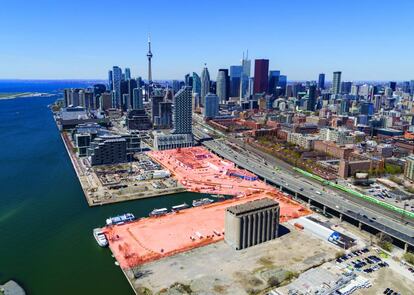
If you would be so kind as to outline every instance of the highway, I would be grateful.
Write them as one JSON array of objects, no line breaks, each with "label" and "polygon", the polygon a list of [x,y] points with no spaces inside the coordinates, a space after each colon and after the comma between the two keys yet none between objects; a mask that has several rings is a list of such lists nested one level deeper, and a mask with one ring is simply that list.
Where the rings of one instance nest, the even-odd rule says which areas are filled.
[{"label": "highway", "polygon": [[402,221],[402,215],[396,212],[387,209],[369,202],[365,200],[349,194],[343,191],[332,188],[333,187],[328,188],[320,183],[300,175],[292,169],[293,167],[279,159],[275,158],[274,156],[270,155],[263,151],[256,149],[252,146],[236,138],[230,136],[225,139],[230,142],[230,145],[238,146],[240,148],[249,152],[249,157],[256,155],[259,159],[263,159],[269,164],[281,168],[285,168],[280,172],[283,174],[288,174],[296,178],[300,177],[302,179],[321,189],[328,189],[342,197],[351,201],[359,204],[365,207],[371,207],[374,211],[379,212],[396,221],[401,223],[405,223],[409,224],[414,228],[414,220],[409,218],[404,218],[403,222]]},{"label": "highway", "polygon": [[268,164],[263,158],[259,157],[248,151],[244,150],[236,152],[223,140],[212,140],[201,143],[206,147],[217,154],[233,162],[237,165],[246,169],[278,187],[287,189],[294,193],[297,193],[340,213],[387,234],[414,247],[414,228],[407,224],[401,223],[401,215],[399,221],[394,220],[382,212],[379,212],[376,207],[365,202],[364,207],[354,201],[355,197],[351,199],[344,196],[335,191],[328,190],[324,187],[318,184],[313,183],[309,180],[281,170],[276,171],[274,167]]}]

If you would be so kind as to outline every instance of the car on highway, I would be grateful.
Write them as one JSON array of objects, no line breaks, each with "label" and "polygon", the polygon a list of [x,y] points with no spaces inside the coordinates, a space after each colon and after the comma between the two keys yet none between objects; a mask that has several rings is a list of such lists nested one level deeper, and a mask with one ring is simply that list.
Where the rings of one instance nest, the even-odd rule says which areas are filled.
[{"label": "car on highway", "polygon": [[323,194],[319,191],[315,191],[316,194],[321,195]]}]

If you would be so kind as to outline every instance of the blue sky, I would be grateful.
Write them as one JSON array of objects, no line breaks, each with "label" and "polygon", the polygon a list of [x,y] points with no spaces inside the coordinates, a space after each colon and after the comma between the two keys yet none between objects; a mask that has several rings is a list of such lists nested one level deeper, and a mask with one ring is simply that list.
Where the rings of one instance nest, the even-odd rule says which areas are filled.
[{"label": "blue sky", "polygon": [[65,79],[106,78],[107,70],[114,65],[131,68],[133,76],[147,76],[146,52],[147,32],[151,32],[153,44],[153,79],[182,79],[185,73],[195,71],[200,73],[204,63],[208,65],[212,79],[216,77],[217,69],[240,63],[243,51],[249,49],[250,58],[270,58],[270,68],[288,75],[288,80],[315,80],[319,72],[325,72],[329,81],[334,70],[342,70],[344,80],[405,80],[414,79],[414,24],[413,19],[414,1],[330,0],[258,0],[252,1],[236,0],[148,1],[130,0],[119,1],[95,0],[0,0],[0,78]]}]

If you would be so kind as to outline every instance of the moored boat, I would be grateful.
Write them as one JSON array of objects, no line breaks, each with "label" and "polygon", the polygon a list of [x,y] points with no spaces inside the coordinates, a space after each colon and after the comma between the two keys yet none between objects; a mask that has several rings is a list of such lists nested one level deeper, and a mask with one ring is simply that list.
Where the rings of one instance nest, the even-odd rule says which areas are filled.
[{"label": "moored boat", "polygon": [[189,205],[187,203],[183,203],[183,204],[173,206],[172,209],[173,212],[175,212],[185,209],[189,208]]},{"label": "moored boat", "polygon": [[214,200],[208,198],[205,198],[201,199],[193,200],[192,205],[195,207],[204,205],[209,204],[214,202]]},{"label": "moored boat", "polygon": [[150,212],[149,216],[151,217],[155,216],[159,216],[164,215],[168,213],[168,209],[166,208],[162,208],[160,209],[155,209]]},{"label": "moored boat", "polygon": [[134,221],[135,220],[135,216],[131,213],[127,213],[125,214],[113,217],[107,218],[106,221],[106,225],[117,225],[122,224],[128,222]]},{"label": "moored boat", "polygon": [[102,229],[100,228],[97,228],[93,229],[93,235],[95,239],[100,247],[104,247],[108,246],[108,241]]}]

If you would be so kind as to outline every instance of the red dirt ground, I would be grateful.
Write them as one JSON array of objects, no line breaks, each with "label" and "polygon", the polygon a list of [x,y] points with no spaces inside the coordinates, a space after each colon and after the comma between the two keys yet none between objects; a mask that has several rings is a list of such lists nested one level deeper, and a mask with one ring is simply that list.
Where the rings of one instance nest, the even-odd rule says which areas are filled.
[{"label": "red dirt ground", "polygon": [[[191,191],[232,195],[237,196],[236,198],[198,207],[187,209],[177,213],[172,213],[159,217],[144,218],[127,224],[105,228],[111,250],[122,268],[127,269],[148,262],[206,245],[223,239],[225,211],[227,207],[266,197],[278,200],[280,207],[280,222],[285,222],[291,219],[310,214],[310,211],[272,187],[259,180],[247,180],[232,176],[226,175],[227,170],[249,177],[254,176],[249,172],[236,168],[233,163],[221,159],[203,148],[195,147],[178,150],[170,150],[159,152],[149,152],[150,156],[170,170],[177,179]],[[201,238],[196,233],[201,234]]]}]

